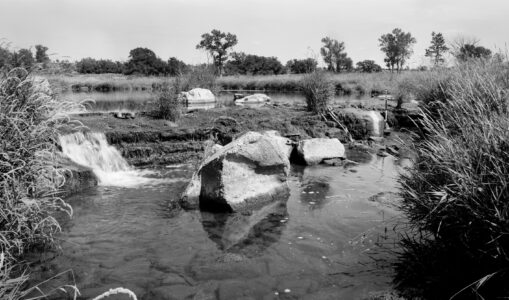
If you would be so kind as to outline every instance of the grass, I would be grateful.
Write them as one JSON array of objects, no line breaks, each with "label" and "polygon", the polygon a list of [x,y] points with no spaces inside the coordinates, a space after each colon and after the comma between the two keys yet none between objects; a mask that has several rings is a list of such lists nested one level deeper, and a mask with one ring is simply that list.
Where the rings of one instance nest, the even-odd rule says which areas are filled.
[{"label": "grass", "polygon": [[72,215],[72,208],[59,197],[60,189],[64,183],[66,170],[56,166],[57,154],[57,134],[59,127],[75,125],[66,118],[64,112],[77,105],[55,100],[48,83],[32,78],[24,69],[16,68],[0,76],[0,159],[0,252],[2,263],[0,267],[0,299],[17,299],[25,295],[24,284],[28,277],[22,262],[24,254],[29,251],[55,246],[54,234],[60,230],[60,225],[51,214],[56,211],[62,211]]},{"label": "grass", "polygon": [[304,77],[300,80],[300,87],[302,92],[306,98],[307,110],[318,114],[325,112],[330,102],[334,95],[334,86],[329,77],[327,73],[323,72],[316,71]]},{"label": "grass", "polygon": [[414,168],[400,178],[403,203],[401,208],[407,215],[416,234],[405,237],[402,242],[403,250],[400,261],[396,266],[398,287],[410,297],[419,296],[431,299],[491,299],[509,296],[509,190],[509,65],[489,61],[472,61],[447,70],[437,70],[411,90],[418,91],[425,87],[424,117],[421,122],[422,134],[416,141],[415,150],[418,156]]},{"label": "grass", "polygon": [[[48,79],[54,88],[59,92],[74,91],[90,92],[95,91],[103,92],[110,91],[150,91],[155,92],[160,91],[165,82],[174,80],[174,78],[164,77],[130,76],[115,74],[62,74],[58,75],[44,74],[43,76]],[[185,75],[189,78],[196,78],[200,84],[207,81],[209,86],[213,81],[214,94],[221,90],[225,90],[295,92],[301,91],[302,81],[306,74],[263,75],[251,76],[247,75],[227,76],[211,79],[207,70],[197,69]],[[394,95],[399,89],[399,82],[408,78],[418,77],[422,73],[426,72],[409,71],[398,74],[386,72],[374,73],[348,73],[330,74],[330,78],[334,86],[337,95],[380,95],[386,90]],[[197,87],[194,83],[190,86]],[[207,88],[205,86],[198,87]]]}]

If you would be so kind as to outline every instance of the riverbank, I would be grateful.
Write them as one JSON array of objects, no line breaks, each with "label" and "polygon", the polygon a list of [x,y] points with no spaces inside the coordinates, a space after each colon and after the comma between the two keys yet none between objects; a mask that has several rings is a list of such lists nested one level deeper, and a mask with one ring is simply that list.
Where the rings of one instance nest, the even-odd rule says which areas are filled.
[{"label": "riverbank", "polygon": [[[271,105],[259,108],[237,107],[220,108],[208,110],[200,110],[185,114],[177,123],[155,118],[149,113],[141,113],[134,119],[121,119],[115,118],[110,114],[86,114],[76,115],[75,119],[81,122],[92,132],[103,132],[109,144],[115,146],[130,164],[143,167],[179,163],[200,158],[203,150],[203,141],[211,139],[223,144],[244,132],[249,131],[278,130],[281,135],[299,139],[323,137],[337,138],[346,144],[351,140],[338,123],[323,118],[306,111],[303,106],[275,106]],[[356,118],[354,113],[364,111],[357,108],[337,106],[334,110],[356,140],[367,143],[370,137],[369,122],[365,117]],[[412,125],[411,119],[418,116],[415,105],[408,104],[403,110],[394,110],[392,106],[388,119],[390,127],[396,129]],[[379,104],[369,108],[374,111],[383,110],[383,105]]]},{"label": "riverbank", "polygon": [[[159,91],[163,83],[173,81],[175,77],[137,76],[129,76],[118,74],[64,74],[58,75],[46,74],[41,76],[47,78],[54,88],[60,92],[90,92],[135,91]],[[330,74],[330,79],[334,85],[337,95],[352,95],[357,96],[382,94],[386,91],[391,94],[398,94],[400,82],[411,80],[422,75],[420,71],[408,71],[400,74],[387,72],[371,73],[350,73]],[[230,76],[219,77],[215,81],[220,90],[251,91],[280,92],[293,92],[300,91],[301,81],[305,74],[282,74],[284,75]]]}]

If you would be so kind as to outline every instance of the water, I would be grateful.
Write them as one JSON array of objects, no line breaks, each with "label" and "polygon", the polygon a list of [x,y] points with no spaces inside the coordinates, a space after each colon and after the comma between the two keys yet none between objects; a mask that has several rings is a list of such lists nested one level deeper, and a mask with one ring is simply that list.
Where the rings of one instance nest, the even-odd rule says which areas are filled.
[{"label": "water", "polygon": [[74,275],[61,275],[51,284],[56,285],[75,280],[85,299],[96,296],[110,288],[121,286],[133,290],[140,299],[180,299],[187,298],[203,299],[360,299],[370,292],[390,288],[391,274],[390,268],[383,268],[390,260],[394,241],[391,236],[392,229],[399,214],[395,209],[372,202],[368,198],[381,192],[396,192],[395,176],[407,162],[390,157],[382,158],[362,153],[348,153],[349,157],[361,163],[346,168],[323,166],[305,167],[293,166],[290,178],[291,194],[285,206],[277,206],[273,212],[254,222],[246,222],[248,217],[239,215],[215,214],[197,211],[180,211],[169,208],[169,203],[175,200],[184,188],[193,171],[193,166],[187,164],[171,166],[159,171],[160,178],[168,179],[154,184],[143,184],[136,187],[102,185],[75,196],[69,200],[74,209],[73,219],[63,222],[62,252],[47,263],[39,277],[47,278],[71,268]]},{"label": "water", "polygon": [[159,178],[162,176],[157,172],[146,170],[137,170],[131,167],[116,148],[108,144],[104,133],[92,132],[86,133],[79,132],[75,133],[59,137],[63,153],[76,163],[92,168],[98,179],[98,184],[102,186],[111,186],[134,187],[150,184],[156,184],[168,181],[168,178]]},{"label": "water", "polygon": [[[104,93],[100,92],[80,93],[66,93],[60,97],[69,101],[80,102],[90,100],[94,100],[94,102],[89,102],[86,106],[86,110],[90,112],[114,112],[119,111],[132,112],[147,111],[152,109],[157,104],[157,93],[134,91],[132,92],[110,92]],[[276,93],[266,92],[267,95],[270,96],[273,102],[282,105],[305,104],[305,99],[303,95],[299,93]],[[336,96],[333,100],[331,104],[357,104],[366,105],[376,100],[368,97],[340,96]],[[234,106],[233,97],[233,92],[221,92],[217,98],[217,104],[209,105],[203,108],[208,108],[230,106]]]}]

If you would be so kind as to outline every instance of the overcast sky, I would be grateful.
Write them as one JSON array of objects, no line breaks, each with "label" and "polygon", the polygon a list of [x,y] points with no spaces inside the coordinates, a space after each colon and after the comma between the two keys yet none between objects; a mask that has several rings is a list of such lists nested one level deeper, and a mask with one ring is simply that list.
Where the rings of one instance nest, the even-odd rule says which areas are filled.
[{"label": "overcast sky", "polygon": [[174,56],[188,63],[207,62],[207,54],[195,48],[203,33],[216,29],[236,34],[239,42],[234,50],[258,55],[278,57],[283,63],[292,58],[318,57],[322,37],[328,36],[345,42],[347,54],[355,61],[373,59],[382,65],[384,56],[379,49],[377,38],[397,27],[410,32],[417,40],[410,63],[415,66],[425,63],[424,50],[430,43],[432,31],[442,32],[448,40],[459,35],[477,37],[482,45],[489,48],[506,50],[509,43],[509,0],[248,0],[0,0],[0,38],[11,43],[11,48],[23,48],[41,44],[48,46],[54,58],[66,57],[72,61],[87,57],[127,60],[130,49],[138,47],[148,47],[164,60]]}]

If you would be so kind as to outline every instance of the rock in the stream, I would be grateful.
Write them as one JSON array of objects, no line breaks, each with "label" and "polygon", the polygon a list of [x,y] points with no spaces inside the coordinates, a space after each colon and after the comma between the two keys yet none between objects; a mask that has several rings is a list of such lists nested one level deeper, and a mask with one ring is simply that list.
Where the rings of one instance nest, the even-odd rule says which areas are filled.
[{"label": "rock in the stream", "polygon": [[85,166],[80,165],[74,162],[63,154],[59,154],[57,158],[57,166],[65,169],[69,171],[65,173],[65,180],[64,184],[61,189],[63,190],[63,196],[68,196],[77,193],[90,187],[97,186],[98,182],[97,178],[94,173],[92,169]]},{"label": "rock in the stream", "polygon": [[307,165],[315,165],[321,163],[324,159],[343,158],[345,155],[345,149],[342,143],[337,139],[314,138],[300,141],[297,147],[297,161],[303,163]]},{"label": "rock in the stream", "polygon": [[199,88],[195,88],[191,90],[186,92],[181,92],[181,96],[186,103],[189,104],[197,103],[210,102],[215,102],[215,97],[213,93],[208,89]]},{"label": "rock in the stream", "polygon": [[369,111],[353,108],[344,108],[336,112],[341,123],[346,126],[354,139],[365,139],[371,136],[376,137],[384,136],[383,135],[385,123],[384,119],[381,114],[377,111]]},{"label": "rock in the stream", "polygon": [[226,145],[204,159],[181,198],[179,203],[185,208],[195,208],[200,206],[206,209],[219,209],[243,212],[249,212],[266,204],[275,201],[288,194],[289,190],[287,182],[287,178],[290,169],[289,156],[292,146],[289,140],[277,135],[273,132],[264,133],[248,132],[237,139]]},{"label": "rock in the stream", "polygon": [[270,102],[271,98],[264,94],[258,94],[255,94],[238,99],[235,100],[235,104],[237,105],[254,104],[266,103]]}]

